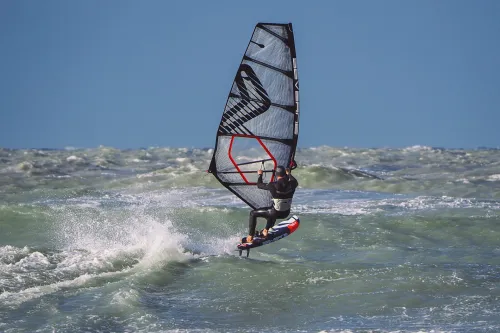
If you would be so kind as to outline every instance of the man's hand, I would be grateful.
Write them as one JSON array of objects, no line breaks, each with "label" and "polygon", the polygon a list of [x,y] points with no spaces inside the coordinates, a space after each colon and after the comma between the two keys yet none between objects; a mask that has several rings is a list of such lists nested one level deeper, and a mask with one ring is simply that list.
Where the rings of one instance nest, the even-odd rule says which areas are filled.
[{"label": "man's hand", "polygon": [[261,169],[260,169],[257,171],[258,175],[262,175],[263,174],[263,170]]},{"label": "man's hand", "polygon": [[286,174],[289,175],[291,171],[290,168],[286,168]]}]

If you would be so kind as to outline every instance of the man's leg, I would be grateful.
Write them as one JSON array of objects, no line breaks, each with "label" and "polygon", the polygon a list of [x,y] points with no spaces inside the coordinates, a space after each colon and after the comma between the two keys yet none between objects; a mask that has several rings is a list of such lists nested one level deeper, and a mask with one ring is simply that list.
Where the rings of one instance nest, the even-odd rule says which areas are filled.
[{"label": "man's leg", "polygon": [[268,210],[267,224],[266,223],[265,229],[266,231],[274,226],[277,216],[277,211],[273,208],[272,208]]},{"label": "man's leg", "polygon": [[269,214],[269,210],[267,209],[260,209],[258,210],[253,210],[250,212],[249,221],[249,235],[247,238],[247,242],[251,242],[255,233],[255,231],[257,223],[257,218],[259,217],[263,217],[267,219],[268,219]]},{"label": "man's leg", "polygon": [[268,231],[269,229],[273,227],[275,223],[277,218],[286,218],[290,214],[290,210],[285,211],[281,212],[277,211],[273,208],[272,207],[269,211],[269,218],[267,219],[267,223],[265,228],[263,232],[264,237],[267,237]]}]

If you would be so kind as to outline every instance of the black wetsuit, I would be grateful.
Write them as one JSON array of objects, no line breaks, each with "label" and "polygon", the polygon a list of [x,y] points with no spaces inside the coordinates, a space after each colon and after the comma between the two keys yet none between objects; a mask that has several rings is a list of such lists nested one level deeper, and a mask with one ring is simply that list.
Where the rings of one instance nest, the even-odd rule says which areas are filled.
[{"label": "black wetsuit", "polygon": [[[258,189],[270,190],[273,199],[291,199],[293,196],[298,184],[297,180],[290,174],[288,174],[274,182],[265,185],[260,174],[257,183]],[[277,218],[286,218],[290,213],[290,209],[282,211],[275,210],[274,203],[272,207],[253,210],[250,212],[249,223],[249,235],[254,236],[257,222],[257,217],[262,217],[266,218],[267,222],[265,229],[270,229],[275,223]]]}]

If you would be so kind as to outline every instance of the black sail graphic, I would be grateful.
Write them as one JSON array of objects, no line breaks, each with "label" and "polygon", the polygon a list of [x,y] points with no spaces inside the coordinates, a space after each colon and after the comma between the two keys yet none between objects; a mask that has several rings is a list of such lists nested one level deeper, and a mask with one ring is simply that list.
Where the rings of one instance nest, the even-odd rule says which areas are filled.
[{"label": "black sail graphic", "polygon": [[[254,209],[272,206],[272,199],[268,191],[258,189],[256,185],[257,169],[262,168],[268,181],[274,180],[273,171],[278,166],[295,167],[294,157],[298,138],[299,109],[297,64],[292,24],[257,23],[233,82],[216,135],[216,143],[209,171],[227,188]],[[243,150],[249,145],[249,150]]]},{"label": "black sail graphic", "polygon": [[261,83],[255,73],[249,65],[245,64],[241,64],[235,79],[235,83],[239,91],[239,95],[233,94],[229,96],[239,100],[236,104],[232,105],[223,113],[223,117],[220,125],[219,126],[219,132],[222,134],[228,134],[232,131],[238,131],[238,129],[241,125],[240,133],[244,127],[244,123],[249,120],[256,117],[269,109],[271,103],[269,98]]}]

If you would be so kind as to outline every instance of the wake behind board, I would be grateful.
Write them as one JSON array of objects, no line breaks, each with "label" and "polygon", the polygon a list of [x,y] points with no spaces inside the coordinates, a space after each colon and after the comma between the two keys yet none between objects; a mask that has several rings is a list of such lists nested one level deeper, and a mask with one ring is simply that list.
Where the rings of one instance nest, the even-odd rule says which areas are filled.
[{"label": "wake behind board", "polygon": [[300,220],[298,216],[294,215],[285,221],[283,221],[268,230],[268,236],[264,238],[262,237],[255,237],[251,243],[246,243],[246,237],[243,237],[240,244],[236,245],[241,257],[243,250],[247,250],[247,257],[248,257],[250,249],[262,246],[279,240],[286,237],[291,234],[296,230],[297,230],[300,224]]}]

